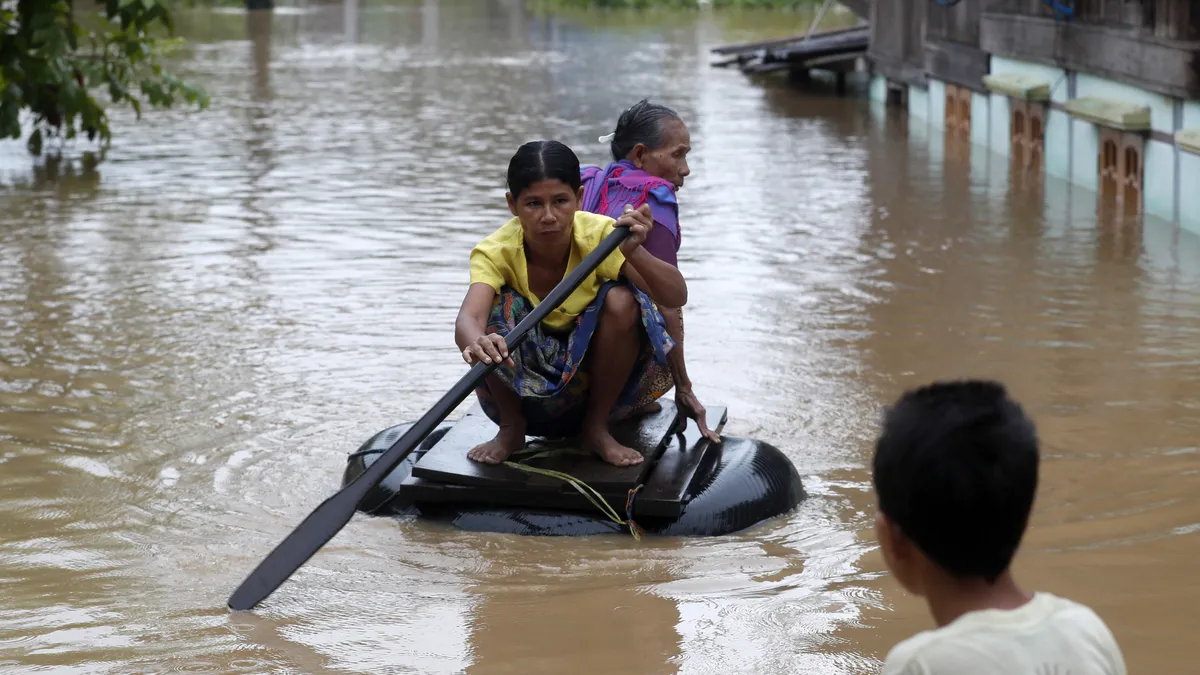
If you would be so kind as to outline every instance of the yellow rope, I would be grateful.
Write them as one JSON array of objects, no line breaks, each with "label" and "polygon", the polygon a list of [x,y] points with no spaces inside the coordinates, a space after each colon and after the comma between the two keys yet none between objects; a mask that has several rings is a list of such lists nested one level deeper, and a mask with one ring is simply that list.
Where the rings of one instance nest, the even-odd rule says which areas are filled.
[{"label": "yellow rope", "polygon": [[[643,531],[632,519],[622,520],[616,512],[600,493],[580,479],[563,472],[531,466],[511,461],[506,461],[502,464],[527,472],[554,478],[565,481],[578,491],[612,521],[619,525],[626,525],[635,539],[640,541]],[[537,453],[524,461],[540,457],[558,454],[559,450],[548,450]]]}]

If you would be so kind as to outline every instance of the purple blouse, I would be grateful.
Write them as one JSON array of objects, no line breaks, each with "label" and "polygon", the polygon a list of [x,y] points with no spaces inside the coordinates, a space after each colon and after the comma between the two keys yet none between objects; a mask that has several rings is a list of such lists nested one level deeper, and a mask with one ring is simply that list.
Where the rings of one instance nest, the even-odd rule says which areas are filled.
[{"label": "purple blouse", "polygon": [[628,159],[610,164],[604,168],[589,166],[581,169],[581,177],[584,189],[583,210],[619,219],[626,203],[637,209],[643,203],[648,203],[655,224],[643,246],[650,254],[677,267],[677,253],[681,243],[681,236],[678,218],[678,205],[672,184],[638,169]]}]

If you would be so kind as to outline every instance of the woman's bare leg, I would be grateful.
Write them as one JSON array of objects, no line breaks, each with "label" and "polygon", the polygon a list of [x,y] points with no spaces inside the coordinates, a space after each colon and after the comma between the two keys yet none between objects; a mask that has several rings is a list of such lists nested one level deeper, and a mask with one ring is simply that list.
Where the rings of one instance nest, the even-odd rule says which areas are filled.
[{"label": "woman's bare leg", "polygon": [[477,446],[468,452],[468,457],[473,460],[491,464],[498,464],[508,459],[511,454],[525,446],[526,430],[526,421],[522,411],[520,398],[508,385],[495,375],[488,375],[487,386],[492,399],[499,411],[500,421],[499,430],[495,438]]},{"label": "woman's bare leg", "polygon": [[642,455],[634,450],[618,443],[609,431],[608,420],[617,400],[633,369],[641,347],[640,305],[629,289],[618,286],[610,289],[607,293],[596,330],[588,350],[589,385],[588,406],[582,429],[583,448],[596,453],[606,462],[619,466],[635,465],[643,461]]}]

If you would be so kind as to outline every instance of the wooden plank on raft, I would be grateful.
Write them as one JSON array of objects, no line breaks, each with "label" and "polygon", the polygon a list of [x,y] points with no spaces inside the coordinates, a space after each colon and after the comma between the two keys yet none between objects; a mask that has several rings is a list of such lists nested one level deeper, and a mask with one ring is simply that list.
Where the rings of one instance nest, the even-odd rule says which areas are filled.
[{"label": "wooden plank on raft", "polygon": [[[564,488],[574,491],[570,486],[555,478],[529,473],[504,465],[489,465],[471,460],[466,456],[470,449],[494,437],[498,428],[476,404],[458,423],[414,465],[412,474],[419,478],[460,485],[519,487],[525,489],[558,491]],[[561,451],[553,456],[527,461],[530,466],[569,473],[597,489],[630,489],[639,484],[664,448],[679,416],[673,401],[663,399],[660,412],[614,425],[611,432],[619,442],[640,452],[647,459],[642,464],[628,467],[617,467],[604,462],[592,454],[579,452],[573,441],[547,443],[543,448]],[[535,441],[529,449],[543,449],[535,438],[526,440]],[[520,460],[520,456],[513,456],[514,461]]]},{"label": "wooden plank on raft", "polygon": [[[694,421],[688,420],[683,433],[673,433],[680,418],[672,401],[662,400],[664,411],[614,430],[614,436],[621,442],[636,448],[657,437],[660,448],[657,460],[651,459],[636,467],[612,467],[591,456],[571,455],[532,461],[535,466],[563,471],[587,482],[623,517],[628,491],[644,481],[644,486],[635,501],[635,517],[677,517],[682,513],[684,496],[699,471],[719,460],[721,444],[714,445],[700,435]],[[565,510],[599,513],[597,509],[569,484],[558,479],[536,476],[547,482],[534,485],[513,480],[482,481],[470,484],[453,483],[418,475],[416,469],[404,482],[401,489],[407,500],[422,503],[439,503],[487,507]],[[723,406],[708,406],[709,421],[718,432],[728,417]],[[505,469],[527,475],[514,469],[481,465],[483,475],[494,469]],[[460,445],[447,445],[464,458],[466,450]]]},{"label": "wooden plank on raft", "polygon": [[[695,421],[688,419],[686,428],[681,435],[683,440],[672,443],[663,454],[645,482],[645,486],[635,499],[635,515],[642,514],[656,516],[677,517],[682,511],[683,501],[699,470],[719,460],[723,444],[713,444],[702,436]],[[723,406],[708,406],[707,417],[712,429],[719,434],[727,420],[727,409]]]},{"label": "wooden plank on raft", "polygon": [[412,475],[429,479],[466,485],[491,485],[504,484],[532,488],[530,474],[501,465],[488,465],[470,460],[467,455],[470,449],[495,437],[498,428],[486,415],[477,402],[414,466]]}]

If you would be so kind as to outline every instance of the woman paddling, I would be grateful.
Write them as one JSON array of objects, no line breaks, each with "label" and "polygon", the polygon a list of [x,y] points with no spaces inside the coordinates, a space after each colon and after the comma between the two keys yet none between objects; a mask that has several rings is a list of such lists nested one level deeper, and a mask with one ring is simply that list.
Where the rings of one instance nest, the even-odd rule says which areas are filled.
[{"label": "woman paddling", "polygon": [[[679,308],[687,302],[687,285],[678,270],[641,247],[654,225],[649,206],[625,209],[618,219],[578,210],[582,191],[578,158],[567,146],[555,141],[536,141],[521,146],[509,163],[507,202],[514,217],[471,251],[471,281],[456,322],[455,339],[467,364],[501,362],[476,391],[484,412],[501,428],[495,438],[472,449],[467,455],[478,462],[500,463],[525,444],[526,435],[550,437],[580,436],[583,446],[613,465],[626,466],[643,462],[641,454],[615,441],[607,425],[634,412],[642,383],[652,364],[664,364],[674,343],[655,304]],[[618,225],[628,225],[631,233],[601,265],[510,354],[503,337]]]},{"label": "woman paddling", "polygon": [[[584,188],[581,209],[617,218],[627,203],[636,208],[648,206],[655,225],[647,236],[644,248],[662,261],[677,267],[677,254],[681,241],[676,193],[690,172],[686,158],[690,148],[690,136],[686,126],[676,112],[669,108],[643,99],[621,114],[614,132],[600,141],[609,141],[614,162],[603,168],[589,165],[582,170],[581,177]],[[718,435],[707,427],[705,409],[694,394],[684,361],[682,309],[666,304],[661,308],[669,335],[675,343],[666,364],[654,364],[645,379],[636,404],[640,412],[655,412],[662,407],[656,400],[675,386],[675,404],[689,417],[695,419],[702,434],[714,441],[720,441]]]}]

